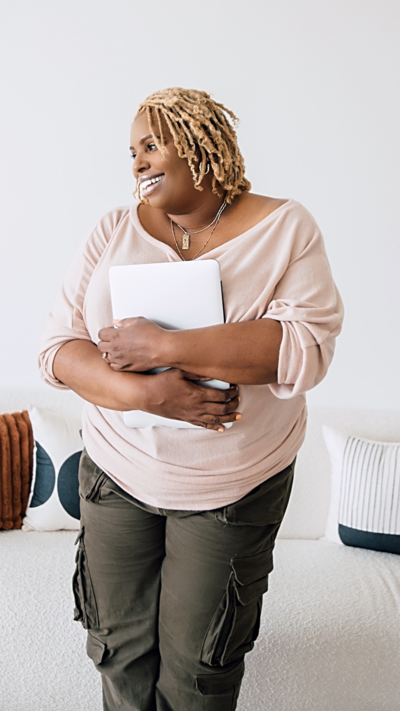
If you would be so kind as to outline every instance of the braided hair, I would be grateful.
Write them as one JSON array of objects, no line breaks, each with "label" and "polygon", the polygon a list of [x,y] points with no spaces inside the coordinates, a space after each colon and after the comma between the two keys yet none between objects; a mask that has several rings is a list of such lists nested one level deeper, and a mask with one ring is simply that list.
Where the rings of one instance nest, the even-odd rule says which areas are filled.
[{"label": "braided hair", "polygon": [[[236,195],[251,189],[251,184],[245,177],[245,166],[243,157],[238,146],[235,127],[239,121],[234,113],[221,104],[213,100],[209,94],[203,91],[174,87],[155,92],[140,104],[137,114],[146,113],[156,146],[164,154],[166,150],[162,126],[163,119],[171,133],[175,147],[180,158],[186,158],[192,174],[195,189],[204,190],[201,185],[209,163],[212,170],[212,192],[218,195],[218,185],[226,191],[226,203],[231,203]],[[198,153],[201,157],[198,168]]]}]

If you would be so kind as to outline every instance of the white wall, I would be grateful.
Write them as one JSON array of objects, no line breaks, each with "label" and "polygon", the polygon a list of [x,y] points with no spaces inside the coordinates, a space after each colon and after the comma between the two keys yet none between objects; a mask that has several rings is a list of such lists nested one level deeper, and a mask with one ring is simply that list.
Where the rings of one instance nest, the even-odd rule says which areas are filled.
[{"label": "white wall", "polygon": [[139,101],[158,88],[177,85],[206,89],[234,110],[242,120],[239,137],[255,192],[297,198],[311,210],[323,230],[333,270],[346,305],[346,323],[329,376],[309,397],[314,405],[399,408],[400,393],[399,278],[400,113],[399,108],[400,65],[399,48],[400,4],[395,0],[168,0],[153,0],[149,3],[130,0],[15,0],[3,4],[1,30],[1,225],[0,296],[2,328],[0,386],[37,385],[36,358],[38,341],[61,278],[77,245],[100,215],[114,206],[129,203],[133,186],[128,148],[129,125]]}]

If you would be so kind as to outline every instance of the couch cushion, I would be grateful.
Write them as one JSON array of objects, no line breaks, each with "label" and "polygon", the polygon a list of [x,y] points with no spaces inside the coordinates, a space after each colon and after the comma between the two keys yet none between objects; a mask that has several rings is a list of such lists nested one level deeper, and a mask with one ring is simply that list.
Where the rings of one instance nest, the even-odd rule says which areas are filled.
[{"label": "couch cushion", "polygon": [[20,711],[24,709],[31,711],[98,711],[101,707],[101,685],[98,674],[85,652],[86,635],[81,625],[73,621],[74,604],[71,583],[74,565],[76,531],[38,532],[25,533],[20,531],[0,531],[0,595],[2,610],[0,617],[0,634],[2,641],[2,654],[0,704],[1,711]]},{"label": "couch cushion", "polygon": [[[400,577],[398,556],[350,548],[321,541],[277,540],[275,552],[275,568],[270,577],[270,589],[265,596],[260,634],[254,649],[246,658],[246,672],[237,711],[397,711],[400,694],[398,663],[400,652]],[[85,652],[85,633],[81,625],[73,622],[73,602],[71,580],[74,567],[74,532],[67,531],[25,534],[20,531],[2,531],[0,537],[0,595],[3,613],[0,617],[0,633],[2,640],[2,671],[1,694],[6,711],[98,711],[101,707],[101,685],[99,676]]]},{"label": "couch cushion", "polygon": [[340,432],[324,426],[323,433],[326,445],[330,456],[332,468],[331,489],[331,500],[325,536],[330,541],[374,550],[400,554],[400,444],[381,442],[351,436],[347,437]]},{"label": "couch cushion", "polygon": [[238,711],[389,711],[399,711],[400,677],[398,669],[400,654],[400,568],[398,556],[342,546],[322,541],[277,540],[274,571],[270,577],[270,589],[264,597],[261,631],[254,650],[246,659],[246,672]]}]

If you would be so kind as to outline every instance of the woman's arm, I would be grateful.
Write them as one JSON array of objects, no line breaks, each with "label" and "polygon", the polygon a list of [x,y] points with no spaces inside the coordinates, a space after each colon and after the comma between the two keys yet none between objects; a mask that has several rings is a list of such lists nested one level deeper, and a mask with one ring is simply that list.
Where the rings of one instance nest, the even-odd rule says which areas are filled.
[{"label": "woman's arm", "polygon": [[161,352],[157,357],[162,361],[167,360],[169,366],[202,373],[202,375],[240,384],[267,384],[276,382],[280,346],[282,338],[282,327],[279,322],[269,319],[260,319],[253,321],[225,324],[206,328],[183,331],[166,332],[161,344]]},{"label": "woman's arm", "polygon": [[238,389],[235,385],[226,390],[218,390],[204,387],[192,381],[199,377],[174,368],[155,375],[145,375],[128,372],[115,372],[105,361],[95,344],[84,340],[73,340],[66,343],[58,350],[54,359],[53,370],[54,375],[59,381],[73,390],[84,399],[98,406],[120,411],[139,409],[169,418],[182,420],[214,430],[224,431],[224,424],[239,419],[241,415],[237,411],[239,401],[238,396]]},{"label": "woman's arm", "polygon": [[263,384],[276,382],[279,353],[282,337],[282,325],[277,321],[269,319],[227,324],[192,330],[170,331],[163,329],[143,318],[127,319],[120,323],[118,328],[102,329],[99,334],[101,340],[98,347],[102,353],[107,352],[111,367],[117,371],[141,371],[163,366],[177,368],[186,371],[199,373],[203,376],[241,384]]},{"label": "woman's arm", "polygon": [[70,388],[85,400],[102,407],[122,411],[132,409],[143,409],[144,401],[144,388],[146,376],[138,374],[113,372],[103,358],[95,344],[85,340],[71,340],[63,345],[58,351],[54,359],[53,370],[54,376],[62,383]]}]

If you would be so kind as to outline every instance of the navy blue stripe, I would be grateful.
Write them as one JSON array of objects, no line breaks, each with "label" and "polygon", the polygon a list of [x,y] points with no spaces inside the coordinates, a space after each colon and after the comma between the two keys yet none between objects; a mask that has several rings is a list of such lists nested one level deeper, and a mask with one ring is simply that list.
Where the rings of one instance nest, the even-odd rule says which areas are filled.
[{"label": "navy blue stripe", "polygon": [[400,535],[375,533],[350,528],[341,524],[339,524],[338,530],[340,539],[345,545],[355,547],[391,553],[400,555]]}]

